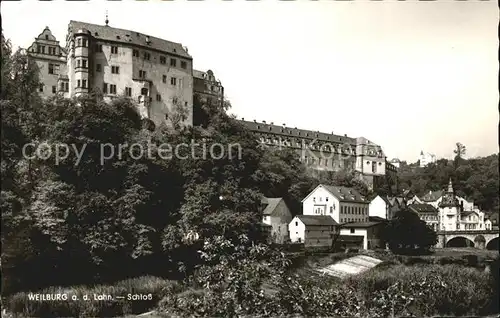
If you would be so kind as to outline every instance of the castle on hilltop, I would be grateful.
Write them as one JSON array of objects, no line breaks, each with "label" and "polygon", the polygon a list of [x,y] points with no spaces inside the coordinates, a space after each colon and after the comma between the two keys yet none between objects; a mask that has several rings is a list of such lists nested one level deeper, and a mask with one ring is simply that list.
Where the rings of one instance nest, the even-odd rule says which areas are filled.
[{"label": "castle on hilltop", "polygon": [[165,121],[178,104],[190,110],[184,121],[185,125],[193,125],[193,94],[198,92],[206,98],[222,99],[223,89],[220,81],[216,80],[212,71],[205,72],[193,70],[193,59],[186,48],[180,44],[132,31],[115,28],[108,25],[107,18],[105,26],[76,21],[69,22],[65,48],[61,46],[47,26],[27,50],[27,54],[36,62],[40,71],[40,82],[39,92],[44,98],[57,94],[67,97],[79,96],[99,89],[106,101],[121,95],[129,97],[137,101],[140,115],[151,120],[157,125]]},{"label": "castle on hilltop", "polygon": [[[136,101],[141,116],[151,120],[157,125],[167,122],[170,114],[179,106],[187,108],[189,113],[184,120],[185,125],[197,125],[193,120],[193,98],[196,94],[204,101],[223,104],[224,88],[211,70],[204,72],[193,69],[193,58],[186,47],[181,44],[158,38],[134,31],[111,27],[106,16],[105,26],[76,21],[69,21],[65,47],[61,46],[48,27],[43,30],[27,50],[27,54],[37,63],[40,73],[40,83],[39,92],[42,97],[49,97],[57,94],[66,97],[76,97],[95,91],[101,92],[105,100],[110,100],[121,95],[129,97]],[[370,187],[374,187],[378,178],[396,172],[397,168],[387,161],[381,147],[363,137],[355,138],[288,127],[256,122],[241,120],[242,124],[251,131],[263,145],[280,145],[295,149],[301,153],[301,160],[314,171],[330,171],[347,170],[356,171]]]}]

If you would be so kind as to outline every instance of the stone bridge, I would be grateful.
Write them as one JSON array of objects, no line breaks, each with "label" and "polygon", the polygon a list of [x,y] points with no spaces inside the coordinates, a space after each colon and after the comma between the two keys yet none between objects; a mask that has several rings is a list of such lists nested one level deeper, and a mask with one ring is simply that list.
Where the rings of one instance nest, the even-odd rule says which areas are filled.
[{"label": "stone bridge", "polygon": [[450,247],[474,247],[482,249],[486,248],[489,249],[498,249],[499,234],[499,230],[475,230],[467,231],[461,230],[463,231],[437,231],[438,238],[438,242],[436,245],[437,248]]}]

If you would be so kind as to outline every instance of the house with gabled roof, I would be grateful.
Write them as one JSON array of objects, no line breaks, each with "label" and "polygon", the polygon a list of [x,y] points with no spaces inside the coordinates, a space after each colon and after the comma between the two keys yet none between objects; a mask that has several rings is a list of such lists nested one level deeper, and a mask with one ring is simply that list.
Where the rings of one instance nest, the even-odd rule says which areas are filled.
[{"label": "house with gabled roof", "polygon": [[320,184],[302,200],[303,211],[303,215],[323,215],[332,217],[337,223],[358,222],[367,221],[369,216],[368,212],[369,204],[369,200],[353,188],[338,186]]},{"label": "house with gabled roof", "polygon": [[381,221],[368,221],[364,222],[360,222],[348,223],[340,225],[340,231],[339,233],[341,237],[350,236],[359,238],[362,243],[359,247],[365,250],[379,248],[385,248],[385,243],[381,238],[381,234],[384,228],[385,222]]},{"label": "house with gabled roof", "polygon": [[303,243],[305,247],[327,247],[332,246],[333,241],[338,229],[338,224],[332,217],[325,215],[296,215],[289,224],[290,239],[292,243]]},{"label": "house with gabled roof", "polygon": [[393,218],[397,212],[404,208],[406,205],[404,198],[400,197],[391,197],[380,195],[378,195],[370,201],[369,208],[369,217],[375,217],[375,216],[389,220]]},{"label": "house with gabled roof", "polygon": [[262,208],[262,222],[270,227],[270,238],[273,243],[282,244],[288,240],[289,236],[288,229],[288,225],[293,218],[291,213],[283,198],[269,198],[265,197],[261,200]]}]

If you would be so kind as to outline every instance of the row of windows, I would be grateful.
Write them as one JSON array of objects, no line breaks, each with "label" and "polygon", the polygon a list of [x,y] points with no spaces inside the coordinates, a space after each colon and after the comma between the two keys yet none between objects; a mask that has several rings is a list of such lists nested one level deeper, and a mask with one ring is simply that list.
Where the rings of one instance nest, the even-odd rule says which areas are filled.
[{"label": "row of windows", "polygon": [[314,150],[318,150],[330,152],[334,152],[348,154],[355,154],[355,150],[351,148],[341,148],[341,146],[335,147],[336,146],[331,144],[325,143],[326,144],[316,142],[312,144],[313,140],[308,140],[297,138],[280,138],[282,137],[275,138],[265,137],[263,135],[259,138],[261,143],[271,143],[276,145],[301,147],[305,144],[304,146]]},{"label": "row of windows", "polygon": [[85,89],[88,88],[87,84],[87,80],[77,80],[77,88],[81,88]]},{"label": "row of windows", "polygon": [[367,207],[349,206],[341,206],[341,210],[340,213],[345,214],[361,214],[365,215],[368,214],[368,209]]},{"label": "row of windows", "polygon": [[82,68],[87,69],[88,67],[88,63],[87,59],[77,59],[76,62],[76,68]]},{"label": "row of windows", "polygon": [[[52,46],[49,46],[47,47],[48,55],[58,55],[56,54],[57,52],[56,47]],[[42,45],[37,45],[37,53],[42,54],[46,54],[46,46]],[[32,52],[34,52],[34,49],[32,49]]]},{"label": "row of windows", "polygon": [[[117,89],[115,84],[113,84],[103,83],[103,89],[102,89],[104,94],[117,94]],[[132,88],[128,87],[125,87],[125,95],[131,98],[132,94]],[[160,94],[156,94],[156,101],[160,102],[161,100],[162,102],[162,97]],[[141,95],[147,95],[148,93],[146,88],[145,90],[141,92]],[[177,103],[177,99],[175,96],[173,99],[173,104]],[[187,106],[187,102],[185,102],[185,106]]]},{"label": "row of windows", "polygon": [[[304,156],[304,159],[300,158],[298,160],[302,161],[307,164],[320,165],[335,167],[335,159],[331,159],[311,157]],[[340,168],[344,166],[349,169],[349,168],[353,169],[353,163],[351,162],[342,161],[338,163],[338,168]]]},{"label": "row of windows", "polygon": [[[69,92],[69,83],[67,82],[61,82],[59,91],[65,92]],[[42,82],[39,86],[39,92],[43,92],[44,90],[44,86],[45,86]],[[54,95],[57,91],[57,87],[55,85],[53,86],[52,87],[52,93],[54,93]]]},{"label": "row of windows", "polygon": [[88,47],[88,40],[85,38],[77,38],[76,45],[76,47]]},{"label": "row of windows", "polygon": [[[368,222],[369,220],[368,216],[363,218],[342,218],[340,219],[340,223],[358,222]],[[351,233],[354,233],[354,229],[351,229]]]},{"label": "row of windows", "polygon": [[[142,56],[144,60],[151,60],[151,53],[147,52],[143,52]],[[170,63],[169,63],[171,67],[177,67],[177,59],[174,58],[170,58]],[[110,46],[111,54],[118,54],[118,46]],[[96,52],[101,53],[103,52],[103,45],[101,44],[96,44]],[[165,65],[166,63],[167,65],[167,57],[165,56],[160,55],[160,63]],[[140,57],[140,53],[138,49],[133,49],[132,55],[135,57],[139,58]],[[180,67],[183,69],[187,69],[187,61],[180,60]],[[84,38],[83,41],[87,41]],[[81,46],[85,46],[87,45],[83,45]]]}]

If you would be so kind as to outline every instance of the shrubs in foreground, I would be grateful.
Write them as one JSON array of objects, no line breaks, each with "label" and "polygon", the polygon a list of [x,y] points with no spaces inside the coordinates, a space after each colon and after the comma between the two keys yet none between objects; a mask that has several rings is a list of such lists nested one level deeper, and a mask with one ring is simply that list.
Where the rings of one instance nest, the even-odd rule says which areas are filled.
[{"label": "shrubs in foreground", "polygon": [[[223,257],[218,259],[216,267],[201,267],[199,272],[194,275],[193,281],[198,283],[189,285],[189,291],[175,295],[169,295],[161,301],[159,307],[160,311],[176,316],[192,315],[203,316],[286,316],[294,315],[319,316],[375,317],[453,315],[486,315],[494,313],[495,292],[499,289],[490,276],[475,268],[456,265],[443,265],[429,264],[425,266],[410,266],[399,264],[374,269],[362,275],[341,281],[323,277],[324,284],[317,284],[318,277],[291,274],[278,265],[279,262],[287,263],[283,257],[268,255],[267,260],[275,260],[267,264],[259,256],[267,250],[260,246],[250,246],[244,254],[240,248],[231,253],[226,253],[236,246],[230,246]],[[217,244],[205,243],[205,254],[214,255],[223,243],[218,241]],[[492,270],[498,270],[498,266]]]},{"label": "shrubs in foreground", "polygon": [[392,305],[394,301],[395,316],[407,315],[420,316],[445,315],[449,316],[482,315],[492,314],[494,288],[489,276],[482,271],[472,268],[455,265],[438,265],[416,266],[394,265],[387,268],[376,268],[361,275],[347,279],[344,284],[356,290],[364,301],[365,308],[377,308],[384,317],[384,310],[388,311],[387,305]]},{"label": "shrubs in foreground", "polygon": [[[231,242],[219,237],[204,242],[200,253],[204,262],[189,279],[180,284],[152,277],[146,277],[119,282],[113,286],[77,287],[66,292],[78,294],[98,294],[125,295],[129,293],[153,294],[152,300],[143,301],[89,301],[39,302],[29,301],[26,293],[19,293],[10,299],[9,306],[11,311],[29,317],[45,317],[66,316],[81,317],[98,316],[113,317],[145,312],[155,308],[161,315],[176,316],[232,317],[237,316],[289,316],[293,315],[314,316],[383,317],[408,316],[483,316],[495,313],[496,298],[498,294],[498,277],[472,267],[430,264],[409,266],[398,262],[387,266],[379,266],[361,275],[343,280],[331,279],[317,275],[294,275],[288,270],[291,263],[284,254],[270,249],[265,245],[256,245],[241,236],[240,242]],[[48,293],[60,292],[63,288],[52,288],[41,292]],[[498,261],[492,267],[493,275],[498,269]],[[320,278],[323,284],[317,284]]]}]

